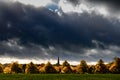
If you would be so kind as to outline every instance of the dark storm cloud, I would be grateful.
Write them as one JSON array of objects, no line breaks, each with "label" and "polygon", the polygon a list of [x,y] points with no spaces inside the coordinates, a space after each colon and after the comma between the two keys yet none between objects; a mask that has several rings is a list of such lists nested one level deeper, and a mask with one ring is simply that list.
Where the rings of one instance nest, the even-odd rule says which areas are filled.
[{"label": "dark storm cloud", "polygon": [[94,4],[101,5],[102,4],[107,6],[110,11],[115,12],[113,11],[118,12],[120,11],[120,9],[119,11],[120,7],[120,1],[118,0],[87,0],[90,2]]},{"label": "dark storm cloud", "polygon": [[105,4],[103,3],[108,4],[118,7],[120,7],[120,1],[118,0],[66,0],[74,4],[75,4],[79,3],[83,1],[88,1],[94,3],[92,4],[96,3],[100,4],[98,3],[102,4],[101,3]]},{"label": "dark storm cloud", "polygon": [[[120,31],[119,22],[113,24],[113,22],[117,22],[115,21],[109,20],[100,15],[91,15],[87,13],[83,13],[79,15],[75,13],[71,14],[62,13],[62,16],[60,16],[56,13],[44,7],[38,8],[33,7],[35,6],[28,5],[24,5],[18,2],[11,3],[1,2],[0,3],[0,47],[1,55],[8,54],[6,55],[21,56],[26,56],[29,54],[29,56],[41,56],[41,58],[48,56],[54,57],[52,56],[54,55],[58,55],[63,57],[64,59],[69,56],[76,56],[72,58],[74,59],[82,55],[87,55],[83,53],[88,52],[84,50],[86,50],[98,47],[100,48],[100,50],[108,48],[109,50],[109,45],[113,45],[120,46]],[[51,50],[50,46],[54,47]]]},{"label": "dark storm cloud", "polygon": [[87,0],[89,1],[95,3],[93,2],[103,3],[110,4],[115,6],[119,6],[120,8],[120,1],[118,0]]},{"label": "dark storm cloud", "polygon": [[[112,43],[113,41],[112,37],[113,38],[116,40],[118,39],[119,34],[116,34],[118,33],[114,31],[117,29],[114,28],[112,23],[111,23],[106,19],[105,19],[100,16],[90,17],[90,15],[88,14],[83,14],[82,16],[74,15],[69,15],[63,14],[63,17],[61,18],[55,13],[48,10],[49,9],[43,8],[35,8],[31,6],[26,6],[19,3],[12,3],[8,5],[2,3],[0,9],[1,7],[1,20],[0,24],[1,26],[0,33],[1,31],[0,39],[2,40],[6,40],[10,38],[20,38],[20,41],[25,44],[30,43],[40,44],[45,46],[54,45],[60,45],[64,47],[66,45],[72,44],[79,45],[91,46],[92,43],[91,42],[93,39],[107,43]],[[119,42],[119,40],[115,42],[115,43]],[[92,18],[92,22],[91,20]],[[118,29],[117,31],[119,31]],[[114,32],[114,35],[113,33]]]},{"label": "dark storm cloud", "polygon": [[6,40],[13,38],[19,38],[21,42],[22,43],[27,44],[31,43],[38,44],[45,46],[54,45],[60,45],[64,47],[64,46],[72,44],[74,45],[91,46],[92,46],[92,40],[97,40],[103,42],[107,44],[118,44],[118,46],[120,42],[119,39],[119,27],[117,28],[109,21],[100,16],[96,16],[92,17],[88,14],[83,14],[80,16],[73,14],[74,15],[69,15],[63,14],[63,17],[58,17],[60,16],[53,12],[52,12],[45,8],[35,8],[31,6],[26,6],[20,3],[16,2],[16,3],[7,4],[5,3],[1,3],[1,7],[0,8],[1,12],[0,17],[1,15],[0,22],[1,27],[0,32],[0,37],[1,41]]},{"label": "dark storm cloud", "polygon": [[[66,0],[68,1],[74,4],[74,5],[78,5],[82,3],[83,2],[87,2],[88,4],[91,3],[90,5],[96,6],[95,5],[99,6],[100,5],[107,7],[107,8],[110,12],[111,14],[111,12],[115,14],[116,14],[117,11],[117,13],[120,12],[119,8],[120,10],[120,1],[118,0]],[[100,7],[101,7],[102,6],[100,6]]]},{"label": "dark storm cloud", "polygon": [[65,0],[72,3],[75,5],[79,4],[81,0]]}]

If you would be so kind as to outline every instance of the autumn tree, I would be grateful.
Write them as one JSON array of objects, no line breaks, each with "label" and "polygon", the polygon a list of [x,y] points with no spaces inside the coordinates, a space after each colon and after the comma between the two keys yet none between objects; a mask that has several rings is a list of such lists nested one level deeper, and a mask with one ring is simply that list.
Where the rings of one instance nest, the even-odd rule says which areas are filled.
[{"label": "autumn tree", "polygon": [[3,69],[3,73],[8,74],[12,73],[11,72],[11,71],[10,67],[6,67]]},{"label": "autumn tree", "polygon": [[10,65],[11,73],[21,73],[22,71],[22,69],[21,69],[19,64],[17,63],[19,62],[14,62]]},{"label": "autumn tree", "polygon": [[26,65],[27,64],[22,64],[22,72],[25,73]]},{"label": "autumn tree", "polygon": [[109,70],[110,68],[113,64],[114,62],[113,61],[106,64],[106,65]]},{"label": "autumn tree", "polygon": [[71,66],[72,72],[72,73],[76,73],[76,66],[74,65],[75,66]]},{"label": "autumn tree", "polygon": [[45,72],[46,73],[56,73],[57,71],[56,70],[50,62],[49,62],[44,66]]},{"label": "autumn tree", "polygon": [[120,72],[120,58],[116,57],[114,60],[113,64],[110,66],[109,70],[112,74],[113,73],[119,74]]},{"label": "autumn tree", "polygon": [[72,73],[72,70],[69,63],[65,60],[62,65],[62,68],[61,72],[64,73]]},{"label": "autumn tree", "polygon": [[93,72],[98,73],[107,73],[108,71],[108,70],[105,64],[104,63],[104,62],[101,58],[96,65],[95,67],[95,71]]},{"label": "autumn tree", "polygon": [[0,73],[3,73],[3,67],[1,63],[0,66]]},{"label": "autumn tree", "polygon": [[79,73],[83,74],[88,72],[88,66],[85,60],[81,60],[80,63],[81,64],[77,66],[76,72]]},{"label": "autumn tree", "polygon": [[89,67],[88,65],[88,73],[93,74],[95,69],[95,66],[94,65],[90,65]]},{"label": "autumn tree", "polygon": [[57,73],[60,73],[61,71],[61,67],[59,66],[54,66],[55,69]]},{"label": "autumn tree", "polygon": [[63,67],[66,66],[67,66],[67,67],[71,65],[65,60],[62,65]]},{"label": "autumn tree", "polygon": [[36,66],[35,67],[35,63],[34,65],[31,61],[30,63],[26,65],[25,73],[38,73],[39,72]]},{"label": "autumn tree", "polygon": [[40,66],[38,68],[40,73],[45,73],[45,69],[44,68],[45,64],[44,63],[40,64]]}]

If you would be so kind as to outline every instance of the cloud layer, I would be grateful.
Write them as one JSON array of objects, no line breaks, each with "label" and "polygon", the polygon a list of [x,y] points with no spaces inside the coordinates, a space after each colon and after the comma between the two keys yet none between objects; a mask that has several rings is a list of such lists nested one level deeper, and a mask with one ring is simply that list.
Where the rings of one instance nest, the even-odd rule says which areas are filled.
[{"label": "cloud layer", "polygon": [[[58,56],[60,56],[62,60],[63,59],[78,61],[81,59],[85,59],[91,61],[95,61],[99,58],[103,58],[107,61],[116,56],[119,56],[120,36],[120,29],[119,24],[120,26],[119,18],[115,18],[120,16],[116,13],[114,17],[109,16],[111,14],[109,10],[106,10],[111,7],[107,7],[105,10],[105,6],[101,6],[103,7],[101,11],[106,11],[109,15],[106,15],[101,12],[100,13],[97,6],[95,5],[99,3],[99,1],[98,0],[96,4],[95,2],[97,1],[91,0],[93,5],[89,5],[92,3],[77,0],[76,2],[71,1],[73,0],[68,0],[68,2],[65,2],[62,0],[58,2],[53,2],[59,6],[57,7],[53,6],[42,7],[35,7],[31,5],[26,5],[22,3],[18,2],[9,2],[9,3],[1,1],[0,4],[0,55],[3,56],[8,56],[12,57],[13,56],[19,58],[33,58],[50,59],[54,59]],[[112,3],[104,1],[100,3],[111,4],[113,4]],[[65,12],[69,7],[70,9],[71,10]],[[108,56],[105,59],[104,56]],[[53,8],[57,8],[53,10],[52,11]],[[115,3],[112,5],[115,6]],[[74,4],[76,5],[72,5],[72,3]],[[76,4],[78,3],[79,5]]]}]

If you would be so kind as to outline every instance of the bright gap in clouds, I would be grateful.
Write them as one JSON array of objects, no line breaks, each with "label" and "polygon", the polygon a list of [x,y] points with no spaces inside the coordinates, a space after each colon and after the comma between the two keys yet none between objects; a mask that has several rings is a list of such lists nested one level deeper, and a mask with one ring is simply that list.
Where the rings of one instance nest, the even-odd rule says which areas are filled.
[{"label": "bright gap in clouds", "polygon": [[50,0],[15,0],[13,1],[18,1],[24,4],[25,4],[29,5],[27,4],[33,5],[37,7],[39,7],[44,6],[42,7],[49,5],[47,4],[51,4],[53,2]]},{"label": "bright gap in clouds", "polygon": [[73,5],[68,2],[65,0],[60,0],[59,5],[59,6],[62,10],[62,11],[66,13],[71,12],[75,11],[74,10],[74,9]]},{"label": "bright gap in clouds", "polygon": [[[66,0],[60,0],[58,6],[59,4],[60,9],[65,13],[67,14],[74,13],[78,13],[80,15],[86,13],[93,15],[94,12],[96,15],[100,15],[104,17],[109,19],[110,18],[114,18],[119,19],[119,17],[113,15],[113,14],[109,12],[109,10],[107,6],[105,5],[94,5],[88,2],[83,0],[84,1],[82,1],[76,5],[74,5],[68,1]],[[111,14],[112,14],[112,17],[111,15]]]},{"label": "bright gap in clouds", "polygon": [[[44,59],[37,59],[39,58],[35,59],[31,58],[33,59],[20,59],[13,57],[7,57],[3,56],[5,57],[0,57],[0,60],[2,64],[8,64],[6,63],[16,62],[16,61],[21,64],[27,64],[31,62],[35,63],[33,64],[38,64],[45,63],[45,65],[48,61],[52,63],[52,64],[56,64],[57,63],[57,59],[46,59],[42,60]],[[80,63],[76,61],[68,61],[71,65],[76,65]],[[64,63],[63,62],[63,60],[60,60],[60,64]]]},{"label": "bright gap in clouds", "polygon": [[[0,60],[2,64],[8,64],[13,62],[17,62],[16,61],[21,64],[27,64],[31,62],[33,62],[35,64],[40,64],[45,63],[45,65],[48,61],[52,63],[52,64],[56,64],[57,63],[57,59],[48,59],[50,60],[46,59],[45,60],[41,59],[20,59],[13,57],[0,57]],[[69,65],[77,65],[81,63],[78,61],[69,61],[67,62],[71,64]],[[98,62],[87,62],[88,65],[94,65]],[[60,60],[60,64],[63,65],[61,64],[65,61],[64,60]]]},{"label": "bright gap in clouds", "polygon": [[108,17],[106,18],[111,17],[108,15],[110,15],[106,7],[104,6],[96,6],[96,11],[95,9],[96,13],[97,13],[104,16],[104,17]]},{"label": "bright gap in clouds", "polygon": [[104,6],[98,6],[94,5],[94,6],[89,4],[86,2],[85,1],[80,3],[75,6],[71,3],[65,0],[60,0],[59,5],[59,6],[62,10],[64,13],[79,13],[80,14],[86,12],[90,14],[93,12],[95,12],[101,15],[106,16],[108,15],[108,12],[106,7]]}]

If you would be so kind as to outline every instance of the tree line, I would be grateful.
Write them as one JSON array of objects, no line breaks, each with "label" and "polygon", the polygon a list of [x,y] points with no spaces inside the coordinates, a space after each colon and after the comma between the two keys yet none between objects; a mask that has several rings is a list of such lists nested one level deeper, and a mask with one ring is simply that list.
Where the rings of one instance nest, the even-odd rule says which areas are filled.
[{"label": "tree line", "polygon": [[81,60],[80,62],[81,63],[75,66],[70,65],[68,62],[68,61],[65,60],[62,64],[63,65],[55,65],[54,63],[54,65],[49,62],[45,64],[44,63],[42,64],[35,64],[32,62],[31,62],[28,64],[20,64],[17,62],[13,62],[9,64],[0,64],[0,73],[3,73],[8,74],[6,73],[12,74],[19,73],[34,74],[47,74],[45,73],[51,74],[49,73],[54,74],[52,73],[57,74],[61,73],[66,74],[64,73],[70,74],[68,73],[74,74],[72,73],[77,74],[108,74],[106,73],[120,74],[120,58],[116,57],[113,61],[106,64],[105,64],[103,60],[101,59],[98,60],[97,64],[93,65],[88,65],[85,60]]}]

